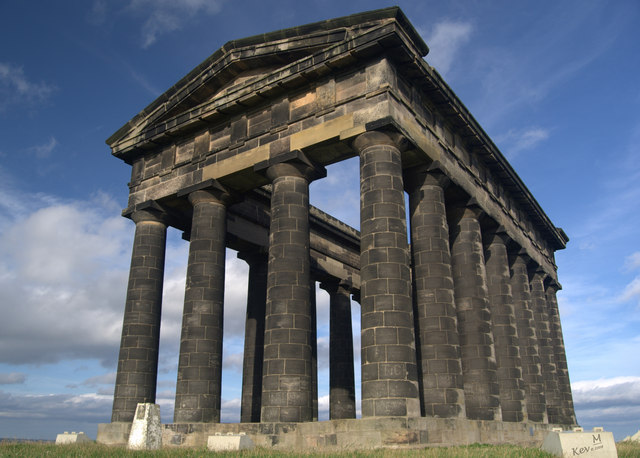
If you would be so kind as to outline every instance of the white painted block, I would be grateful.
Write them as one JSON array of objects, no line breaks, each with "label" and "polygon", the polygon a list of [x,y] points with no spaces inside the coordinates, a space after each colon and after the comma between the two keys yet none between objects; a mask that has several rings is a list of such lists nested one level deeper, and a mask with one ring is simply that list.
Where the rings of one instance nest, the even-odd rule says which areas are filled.
[{"label": "white painted block", "polygon": [[94,442],[83,432],[72,432],[70,433],[66,431],[63,433],[57,435],[55,444],[56,443],[57,445],[66,444],[82,443],[89,442]]},{"label": "white painted block", "polygon": [[208,436],[207,447],[209,451],[229,451],[246,449],[250,449],[254,447],[253,440],[243,432],[239,434],[229,434],[225,435],[217,434],[212,436]]},{"label": "white painted block", "polygon": [[137,406],[128,441],[128,448],[134,450],[156,450],[161,448],[162,444],[162,436],[160,414],[160,405],[149,403],[139,403]]},{"label": "white painted block", "polygon": [[602,431],[602,428],[594,428],[593,432],[575,431],[566,431],[562,432],[552,431],[547,434],[541,448],[545,451],[552,454],[566,458],[572,457],[591,458],[617,458],[617,453],[613,433]]}]

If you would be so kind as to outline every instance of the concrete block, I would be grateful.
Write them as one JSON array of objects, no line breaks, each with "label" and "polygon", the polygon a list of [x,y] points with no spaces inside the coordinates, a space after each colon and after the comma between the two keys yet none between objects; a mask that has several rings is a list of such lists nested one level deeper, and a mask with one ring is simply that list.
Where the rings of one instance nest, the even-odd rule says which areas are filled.
[{"label": "concrete block", "polygon": [[250,437],[244,433],[236,434],[231,433],[224,435],[218,433],[218,434],[212,436],[208,436],[207,445],[208,450],[213,451],[232,451],[237,450],[250,449],[254,447],[254,444]]},{"label": "concrete block", "polygon": [[63,433],[57,435],[56,440],[56,445],[70,444],[90,442],[94,442],[83,432],[72,432],[70,433],[66,431]]},{"label": "concrete block", "polygon": [[162,436],[160,414],[160,405],[149,403],[139,403],[137,406],[135,416],[132,424],[128,442],[128,449],[135,450],[156,450],[161,448],[162,444]]},{"label": "concrete block", "polygon": [[577,457],[575,456],[594,458],[617,458],[617,453],[613,433],[602,431],[602,428],[596,428],[591,432],[584,432],[582,428],[574,428],[574,431],[552,431],[547,434],[541,447],[545,451],[554,455],[564,457]]}]

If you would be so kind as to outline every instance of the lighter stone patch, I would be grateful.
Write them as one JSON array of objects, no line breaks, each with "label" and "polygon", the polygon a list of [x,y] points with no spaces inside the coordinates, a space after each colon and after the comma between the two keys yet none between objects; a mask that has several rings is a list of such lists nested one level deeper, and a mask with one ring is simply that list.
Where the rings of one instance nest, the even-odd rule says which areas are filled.
[{"label": "lighter stone patch", "polygon": [[209,451],[228,451],[250,449],[254,447],[254,444],[250,437],[243,433],[238,434],[229,434],[225,435],[217,434],[212,436],[208,436],[207,447]]}]

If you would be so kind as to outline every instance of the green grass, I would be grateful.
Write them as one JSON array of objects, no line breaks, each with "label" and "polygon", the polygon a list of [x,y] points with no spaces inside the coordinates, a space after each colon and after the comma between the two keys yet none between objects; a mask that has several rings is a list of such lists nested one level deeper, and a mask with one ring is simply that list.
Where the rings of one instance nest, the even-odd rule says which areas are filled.
[{"label": "green grass", "polygon": [[[5,457],[137,457],[158,457],[156,458],[213,456],[220,457],[296,457],[300,456],[313,457],[370,457],[379,458],[406,457],[447,458],[452,457],[475,458],[548,458],[553,456],[536,448],[529,448],[507,445],[494,446],[479,444],[475,444],[467,446],[403,450],[383,449],[339,452],[335,451],[299,453],[278,451],[270,449],[258,448],[249,451],[217,453],[209,452],[205,448],[193,449],[165,449],[158,451],[130,451],[123,448],[106,446],[94,443],[57,446],[51,443],[21,443],[6,441],[0,443],[0,456]],[[640,443],[626,443],[617,443],[618,456],[622,458],[629,457],[640,457]]]},{"label": "green grass", "polygon": [[23,457],[46,457],[50,456],[79,457],[122,457],[126,456],[143,457],[190,457],[211,456],[234,457],[295,457],[303,455],[310,457],[373,457],[380,458],[403,457],[428,457],[437,458],[441,457],[498,458],[516,457],[529,458],[540,458],[553,456],[536,449],[505,445],[499,446],[492,446],[477,444],[461,447],[417,449],[413,450],[399,450],[387,449],[339,452],[335,451],[300,453],[278,451],[270,449],[257,448],[250,451],[217,453],[209,452],[205,448],[195,449],[165,449],[158,451],[139,451],[133,452],[123,448],[111,447],[93,443],[56,446],[50,443],[23,443],[1,442],[0,447],[0,456]]}]

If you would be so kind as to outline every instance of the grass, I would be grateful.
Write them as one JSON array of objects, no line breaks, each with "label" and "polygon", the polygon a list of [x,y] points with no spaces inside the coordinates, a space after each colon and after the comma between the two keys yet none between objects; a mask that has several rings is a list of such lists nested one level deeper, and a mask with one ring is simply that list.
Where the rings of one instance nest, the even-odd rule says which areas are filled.
[{"label": "grass", "polygon": [[400,450],[386,449],[338,452],[334,451],[301,453],[297,452],[286,452],[269,449],[259,448],[248,451],[218,453],[208,452],[206,448],[192,449],[165,449],[158,451],[129,451],[124,448],[110,447],[95,443],[64,445],[57,446],[50,443],[27,443],[1,442],[0,447],[0,456],[23,457],[47,457],[51,456],[76,457],[154,457],[158,458],[214,456],[229,457],[295,457],[299,456],[316,457],[372,457],[377,458],[408,457],[447,458],[445,457],[495,458],[544,458],[553,456],[540,450],[507,445],[493,446],[478,444],[467,446],[443,448],[433,448],[414,450]]},{"label": "grass", "polygon": [[[385,449],[338,452],[334,451],[301,453],[297,452],[284,452],[271,449],[257,448],[249,451],[216,453],[207,451],[206,448],[192,449],[165,449],[158,451],[129,451],[124,448],[112,447],[94,443],[66,445],[57,445],[50,443],[27,442],[23,443],[6,441],[0,443],[0,456],[5,457],[137,457],[146,457],[163,458],[178,457],[182,458],[207,456],[226,457],[296,457],[300,456],[313,457],[346,457],[363,458],[367,457],[380,458],[406,457],[447,458],[452,457],[475,458],[547,458],[553,456],[536,448],[527,448],[509,445],[492,446],[481,444],[475,444],[466,446],[404,450]],[[640,443],[621,442],[616,444],[619,458],[634,457],[640,457]]]}]

